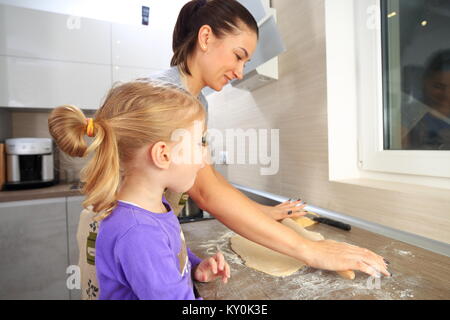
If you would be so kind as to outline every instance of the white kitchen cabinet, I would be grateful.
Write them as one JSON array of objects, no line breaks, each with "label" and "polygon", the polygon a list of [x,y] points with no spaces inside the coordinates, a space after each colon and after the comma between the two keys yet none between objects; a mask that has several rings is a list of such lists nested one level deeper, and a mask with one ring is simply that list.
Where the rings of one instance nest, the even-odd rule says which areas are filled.
[{"label": "white kitchen cabinet", "polygon": [[7,202],[0,203],[0,254],[1,258],[0,269],[0,300],[9,299],[69,299],[69,292],[66,285],[66,270],[68,261],[67,248],[66,198],[54,198],[50,199]]},{"label": "white kitchen cabinet", "polygon": [[92,109],[98,108],[103,98],[111,86],[111,67],[106,65],[89,64],[14,57],[0,56],[0,101],[0,106],[36,108],[52,108],[64,104],[72,104],[81,108]]},{"label": "white kitchen cabinet", "polygon": [[93,63],[107,65],[111,65],[111,24],[107,22],[85,18],[74,17],[66,15],[5,5],[0,5],[0,55],[19,57],[34,58],[63,61]]},{"label": "white kitchen cabinet", "polygon": [[111,23],[85,18],[74,17],[66,15],[5,5],[0,5],[0,106],[5,107],[40,108],[52,108],[64,104],[72,104],[85,109],[97,109],[111,86]]},{"label": "white kitchen cabinet", "polygon": [[173,23],[164,23],[163,17],[158,17],[152,20],[149,26],[127,25],[36,10],[5,5],[0,5],[0,107],[27,108],[52,108],[65,104],[72,104],[84,109],[97,109],[113,84],[118,81],[124,82],[147,76],[155,72],[169,68],[172,53],[171,44]]},{"label": "white kitchen cabinet", "polygon": [[[79,252],[77,240],[76,235],[77,232],[80,214],[83,209],[82,204],[85,198],[84,196],[79,196],[75,197],[67,197],[67,214],[68,236],[68,243],[69,261],[69,265],[78,265],[79,259]],[[81,300],[81,290],[77,289],[71,289],[70,292],[70,300]]]},{"label": "white kitchen cabinet", "polygon": [[112,71],[113,79],[113,83],[120,82],[126,82],[138,79],[139,78],[146,78],[150,75],[157,72],[162,71],[163,70],[159,70],[147,68],[138,68],[118,66],[114,66]]},{"label": "white kitchen cabinet", "polygon": [[112,62],[113,66],[131,67],[158,70],[163,70],[170,67],[170,60],[172,56],[172,48],[171,46],[173,26],[166,26],[162,25],[154,26],[139,26],[119,24],[116,23],[112,25]]}]

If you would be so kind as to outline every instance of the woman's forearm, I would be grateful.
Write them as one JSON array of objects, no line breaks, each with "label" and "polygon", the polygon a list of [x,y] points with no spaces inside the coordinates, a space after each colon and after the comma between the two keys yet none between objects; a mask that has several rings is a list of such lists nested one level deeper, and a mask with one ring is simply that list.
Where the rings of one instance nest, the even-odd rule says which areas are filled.
[{"label": "woman's forearm", "polygon": [[229,228],[244,237],[278,252],[285,254],[302,261],[308,264],[310,245],[311,241],[304,238],[291,229],[277,222],[261,211],[252,201],[236,190],[218,179],[215,174],[212,167],[208,166],[199,172],[195,185],[188,193],[199,206],[213,215],[221,222]]},{"label": "woman's forearm", "polygon": [[198,205],[212,214],[220,221],[232,230],[244,237],[271,249],[299,260],[314,268],[339,271],[352,270],[358,270],[375,277],[378,271],[389,277],[386,264],[382,257],[369,250],[352,245],[328,240],[318,241],[312,241],[302,237],[293,230],[287,227],[265,214],[246,197],[241,193],[218,180],[210,166],[206,166],[199,172],[196,182],[188,193]]},{"label": "woman's forearm", "polygon": [[[239,190],[234,187],[218,172],[213,168],[212,168],[215,175],[219,181],[220,182],[221,182],[224,187],[226,186],[235,191],[239,193],[243,196],[245,197],[245,195]],[[254,206],[265,214],[271,217],[270,213],[270,209],[273,207],[263,205],[246,197],[246,199],[250,201]]]}]

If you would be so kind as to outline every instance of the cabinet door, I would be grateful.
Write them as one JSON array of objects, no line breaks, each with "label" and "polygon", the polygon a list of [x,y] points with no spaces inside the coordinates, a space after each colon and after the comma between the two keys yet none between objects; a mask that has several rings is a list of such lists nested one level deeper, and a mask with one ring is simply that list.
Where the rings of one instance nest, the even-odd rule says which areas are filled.
[{"label": "cabinet door", "polygon": [[113,83],[118,82],[126,82],[135,80],[139,78],[147,78],[152,74],[162,71],[162,70],[151,69],[147,68],[135,68],[129,67],[115,66],[112,71],[113,79]]},{"label": "cabinet door", "polygon": [[92,109],[98,108],[103,98],[111,86],[111,67],[107,65],[102,65],[68,62],[24,58],[0,56],[0,96],[0,105],[12,107],[45,108],[52,108],[64,104],[72,104],[81,108]]},{"label": "cabinet door", "polygon": [[112,62],[113,66],[123,66],[139,68],[144,68],[158,70],[164,70],[169,68],[172,55],[171,41],[172,37],[172,30],[163,25],[156,27],[151,27],[128,25],[114,23],[112,26]]},{"label": "cabinet door", "polygon": [[53,199],[35,200],[0,203],[0,254],[1,258],[0,269],[0,300],[5,299],[69,299],[69,292],[66,285],[66,270],[68,262],[67,247],[66,198],[55,198]]},{"label": "cabinet door", "polygon": [[[77,241],[76,236],[80,214],[83,209],[82,204],[85,198],[86,197],[82,196],[77,197],[67,197],[67,211],[68,233],[68,238],[69,260],[69,265],[78,265],[79,255],[78,245]],[[70,292],[70,300],[81,300],[81,290],[76,289],[72,289]]]},{"label": "cabinet door", "polygon": [[63,61],[79,62],[111,65],[111,28],[108,22],[43,11],[4,5],[0,5],[0,14],[2,22],[0,28],[0,55]]}]

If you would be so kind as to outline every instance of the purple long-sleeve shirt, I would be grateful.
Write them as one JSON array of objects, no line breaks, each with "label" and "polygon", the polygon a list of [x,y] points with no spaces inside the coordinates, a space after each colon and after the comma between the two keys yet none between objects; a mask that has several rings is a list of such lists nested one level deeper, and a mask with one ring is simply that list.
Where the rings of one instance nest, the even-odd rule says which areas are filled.
[{"label": "purple long-sleeve shirt", "polygon": [[110,215],[100,223],[99,231],[96,242],[96,271],[99,287],[101,300],[108,299],[120,300],[141,299],[175,300],[180,299],[196,299],[193,286],[191,271],[202,261],[192,253],[186,246],[181,228],[177,218],[166,201],[163,197],[163,201],[169,212],[165,213],[154,213],[132,204],[119,201],[117,206]]}]

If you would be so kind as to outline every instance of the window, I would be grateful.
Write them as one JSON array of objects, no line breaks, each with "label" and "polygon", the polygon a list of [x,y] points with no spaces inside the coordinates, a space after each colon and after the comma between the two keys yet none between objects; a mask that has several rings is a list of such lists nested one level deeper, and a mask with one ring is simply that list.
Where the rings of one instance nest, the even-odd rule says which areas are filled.
[{"label": "window", "polygon": [[450,150],[450,0],[381,0],[381,24],[383,72],[384,136],[384,150]]},{"label": "window", "polygon": [[357,88],[359,123],[359,167],[364,170],[450,178],[450,81],[450,38],[450,2],[437,0],[363,0],[354,2],[355,8],[355,24],[365,28],[356,28]]},{"label": "window", "polygon": [[449,97],[449,82],[450,18],[450,0],[325,0],[326,18],[327,74],[330,180],[337,181],[367,179],[402,182],[450,189],[450,140],[448,128],[450,114]]}]

